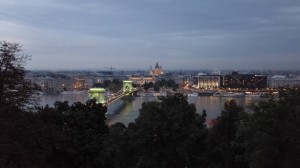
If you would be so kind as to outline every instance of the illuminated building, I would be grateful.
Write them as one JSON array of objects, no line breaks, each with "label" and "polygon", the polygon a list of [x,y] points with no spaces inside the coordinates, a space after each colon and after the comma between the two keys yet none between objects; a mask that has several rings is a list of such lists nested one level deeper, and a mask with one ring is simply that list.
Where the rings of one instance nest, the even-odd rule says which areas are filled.
[{"label": "illuminated building", "polygon": [[201,73],[197,74],[199,75],[193,77],[193,86],[194,88],[203,89],[214,89],[219,88],[220,84],[220,76],[218,75],[208,75]]},{"label": "illuminated building", "polygon": [[149,82],[155,83],[155,78],[152,76],[131,76],[130,75],[129,80],[136,84],[141,85],[142,85],[146,83],[151,83]]},{"label": "illuminated building", "polygon": [[236,72],[234,72],[230,75],[225,75],[221,77],[220,82],[220,87],[224,88],[243,89],[263,89],[267,88],[267,76],[263,75],[251,74],[239,74]]},{"label": "illuminated building", "polygon": [[72,79],[65,79],[47,78],[35,78],[37,79],[32,79],[41,89],[41,91],[48,92],[60,92],[66,90],[80,90],[85,89],[86,85],[84,80]]},{"label": "illuminated building", "polygon": [[138,75],[133,75],[129,77],[129,81],[130,80],[135,84],[142,85],[146,83],[151,83],[149,82],[155,83],[156,77],[159,77],[163,75],[164,74],[162,68],[163,67],[159,65],[157,61],[155,68],[153,70],[151,65],[150,67],[149,74],[149,76],[140,75],[136,76]]},{"label": "illuminated building", "polygon": [[268,81],[268,87],[273,89],[284,88],[294,89],[297,88],[297,89],[300,88],[300,77],[290,77],[279,75],[275,75],[271,77]]},{"label": "illuminated building", "polygon": [[162,68],[163,67],[159,65],[157,61],[154,71],[152,68],[152,66],[150,66],[149,75],[152,76],[157,76],[155,77],[159,76],[162,76],[164,74]]}]

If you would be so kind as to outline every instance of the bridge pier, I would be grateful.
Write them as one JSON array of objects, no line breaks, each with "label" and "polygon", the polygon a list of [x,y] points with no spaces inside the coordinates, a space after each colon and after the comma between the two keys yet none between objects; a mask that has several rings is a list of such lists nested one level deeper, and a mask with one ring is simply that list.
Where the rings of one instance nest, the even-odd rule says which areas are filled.
[{"label": "bridge pier", "polygon": [[96,99],[96,102],[99,103],[103,104],[105,103],[105,99],[104,95],[105,89],[103,88],[90,88],[89,91],[89,99]]},{"label": "bridge pier", "polygon": [[123,92],[127,92],[128,94],[133,92],[133,90],[132,81],[126,80],[124,81],[123,82]]}]

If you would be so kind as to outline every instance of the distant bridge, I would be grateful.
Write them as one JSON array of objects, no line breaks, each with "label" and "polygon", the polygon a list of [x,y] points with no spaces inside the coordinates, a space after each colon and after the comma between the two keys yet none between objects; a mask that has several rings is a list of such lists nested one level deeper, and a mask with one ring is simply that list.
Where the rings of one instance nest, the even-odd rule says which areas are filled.
[{"label": "distant bridge", "polygon": [[127,81],[123,81],[123,88],[118,92],[114,94],[113,94],[105,99],[105,98],[104,94],[105,90],[104,88],[90,88],[89,91],[89,99],[96,99],[96,102],[99,103],[103,104],[104,106],[108,106],[108,105],[116,100],[117,100],[127,95],[128,95],[132,94],[135,89],[134,89],[132,85],[132,81],[125,80]]}]

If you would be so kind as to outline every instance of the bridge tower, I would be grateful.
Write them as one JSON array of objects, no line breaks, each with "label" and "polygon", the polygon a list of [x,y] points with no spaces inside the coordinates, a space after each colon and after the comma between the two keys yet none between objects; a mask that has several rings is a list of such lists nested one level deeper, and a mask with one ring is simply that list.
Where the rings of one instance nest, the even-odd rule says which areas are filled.
[{"label": "bridge tower", "polygon": [[125,80],[124,82],[123,80],[123,92],[125,92],[132,93],[133,91],[132,81]]},{"label": "bridge tower", "polygon": [[104,88],[90,88],[89,91],[89,99],[93,99],[95,98],[97,103],[99,103],[104,104],[105,102],[104,94],[105,90]]}]

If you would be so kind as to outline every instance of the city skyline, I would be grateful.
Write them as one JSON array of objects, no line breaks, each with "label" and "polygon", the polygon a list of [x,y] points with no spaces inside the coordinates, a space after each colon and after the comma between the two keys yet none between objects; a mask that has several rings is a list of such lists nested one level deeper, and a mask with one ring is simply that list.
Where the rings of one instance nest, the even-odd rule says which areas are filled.
[{"label": "city skyline", "polygon": [[17,42],[23,45],[24,52],[32,56],[32,60],[27,62],[26,69],[41,70],[101,69],[112,66],[119,70],[126,69],[146,69],[158,62],[166,69],[249,69],[299,70],[300,58],[300,1],[292,0],[255,0],[249,1],[231,0],[222,2],[189,0],[190,1],[170,0],[159,0],[106,1],[91,1],[87,2],[66,0],[62,2],[57,0],[30,1],[12,0],[0,0],[0,40],[11,42]]}]

